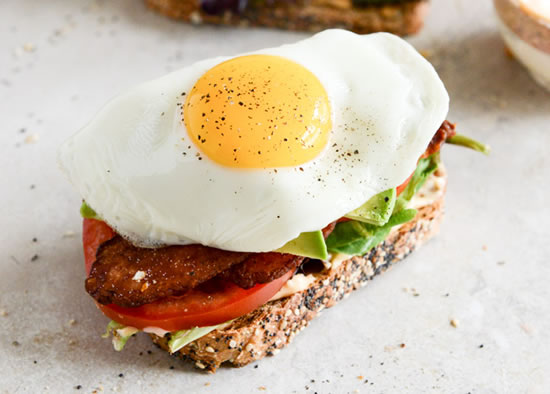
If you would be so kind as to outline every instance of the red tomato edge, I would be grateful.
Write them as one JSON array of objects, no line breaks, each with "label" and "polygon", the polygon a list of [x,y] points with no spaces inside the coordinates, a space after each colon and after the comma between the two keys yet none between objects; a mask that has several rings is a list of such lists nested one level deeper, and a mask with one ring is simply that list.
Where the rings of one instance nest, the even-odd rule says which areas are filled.
[{"label": "red tomato edge", "polygon": [[114,305],[103,305],[96,303],[99,309],[108,317],[120,323],[140,329],[148,327],[158,327],[171,332],[200,326],[201,327],[216,325],[239,317],[245,315],[263,305],[271,299],[294,273],[293,269],[286,274],[279,278],[266,284],[257,285],[246,291],[250,293],[245,297],[238,298],[220,308],[204,312],[186,316],[161,318],[144,322],[143,318],[129,314],[123,313],[132,308],[125,308]]},{"label": "red tomato edge", "polygon": [[[243,294],[220,308],[192,314],[185,316],[163,315],[156,319],[138,316],[152,307],[154,303],[135,308],[125,308],[113,304],[105,305],[96,302],[97,307],[108,317],[120,323],[140,329],[148,327],[158,327],[168,331],[174,331],[196,327],[200,321],[200,326],[209,326],[222,323],[250,312],[269,301],[292,276],[295,271],[291,270],[281,277],[269,283],[257,285],[250,289],[242,289],[234,285],[229,287],[229,291]],[[86,273],[88,275],[95,260],[97,249],[104,242],[114,237],[115,233],[106,223],[92,219],[83,219],[83,243]]]}]

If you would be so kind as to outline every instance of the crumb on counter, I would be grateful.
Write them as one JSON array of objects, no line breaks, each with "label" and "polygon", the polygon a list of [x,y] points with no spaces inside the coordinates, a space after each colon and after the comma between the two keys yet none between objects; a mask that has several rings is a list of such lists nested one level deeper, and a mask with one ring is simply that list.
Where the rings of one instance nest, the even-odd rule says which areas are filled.
[{"label": "crumb on counter", "polygon": [[68,230],[64,232],[63,237],[64,238],[71,238],[75,236],[75,232],[71,230]]},{"label": "crumb on counter", "polygon": [[425,58],[429,60],[433,55],[435,53],[432,50],[428,49],[421,49],[423,50],[419,50],[419,53]]},{"label": "crumb on counter", "polygon": [[36,46],[33,44],[28,42],[23,45],[23,50],[27,52],[34,52],[36,50]]},{"label": "crumb on counter", "polygon": [[456,319],[451,319],[450,321],[450,325],[455,328],[457,328],[459,324],[459,321]]},{"label": "crumb on counter", "polygon": [[39,135],[37,134],[32,134],[27,136],[24,141],[27,144],[31,144],[36,143],[39,139]]}]

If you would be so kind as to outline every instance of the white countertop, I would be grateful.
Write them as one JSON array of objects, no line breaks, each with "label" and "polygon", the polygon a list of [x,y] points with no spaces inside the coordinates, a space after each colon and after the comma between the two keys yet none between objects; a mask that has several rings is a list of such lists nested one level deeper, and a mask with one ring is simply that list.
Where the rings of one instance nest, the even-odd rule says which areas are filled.
[{"label": "white countertop", "polygon": [[[0,392],[171,392],[238,393],[248,392],[295,393],[356,393],[544,393],[550,390],[550,239],[547,222],[550,218],[550,95],[537,86],[517,63],[505,55],[490,1],[435,0],[425,30],[410,42],[428,54],[452,96],[449,119],[458,123],[459,131],[491,144],[493,151],[490,157],[454,147],[444,147],[443,157],[450,174],[446,216],[440,235],[400,264],[312,322],[291,345],[277,355],[240,369],[222,368],[214,375],[204,374],[158,350],[144,334],[130,340],[123,352],[113,352],[110,341],[99,338],[108,320],[102,316],[84,290],[78,196],[56,167],[56,147],[87,122],[110,97],[136,84],[202,58],[278,45],[308,36],[302,33],[189,26],[170,21],[147,11],[140,0],[98,1],[34,0],[3,0],[0,4],[0,163],[1,172],[0,215],[2,222],[0,241]],[[450,326],[450,319],[457,319],[458,327]]]}]

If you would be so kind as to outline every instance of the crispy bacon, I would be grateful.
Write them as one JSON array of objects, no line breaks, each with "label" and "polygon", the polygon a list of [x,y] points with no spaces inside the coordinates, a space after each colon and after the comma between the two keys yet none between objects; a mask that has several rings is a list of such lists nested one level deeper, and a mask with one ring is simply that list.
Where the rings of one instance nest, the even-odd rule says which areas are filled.
[{"label": "crispy bacon", "polygon": [[292,269],[296,269],[303,261],[305,257],[296,256],[289,254],[284,254],[272,252],[270,253],[257,253],[252,255],[244,262],[234,266],[221,274],[222,278],[230,281],[245,289],[250,288],[257,284],[266,283],[270,282],[280,277]]},{"label": "crispy bacon", "polygon": [[243,262],[249,257],[250,253],[231,252],[207,247],[200,245],[171,246],[152,249],[136,247],[119,235],[99,246],[96,260],[93,265],[89,276],[86,280],[85,285],[87,292],[101,304],[114,304],[125,307],[133,307],[149,303],[162,298],[180,295],[235,265]]},{"label": "crispy bacon", "polygon": [[[244,288],[250,288],[257,284],[270,282],[282,276],[290,270],[295,269],[303,262],[303,257],[273,252],[267,253],[251,253],[231,252],[199,245],[171,246],[153,249],[136,247],[119,235],[101,245],[89,276],[85,283],[86,291],[101,304],[114,304],[125,307],[134,307],[149,303],[165,297],[181,295],[213,278],[228,280]],[[325,238],[332,230],[335,224],[331,223],[323,231]]]},{"label": "crispy bacon", "polygon": [[440,151],[441,147],[446,140],[451,137],[455,135],[456,133],[455,129],[456,125],[449,122],[449,121],[445,120],[433,137],[428,146],[425,152],[422,156],[422,158],[427,157],[435,153]]}]

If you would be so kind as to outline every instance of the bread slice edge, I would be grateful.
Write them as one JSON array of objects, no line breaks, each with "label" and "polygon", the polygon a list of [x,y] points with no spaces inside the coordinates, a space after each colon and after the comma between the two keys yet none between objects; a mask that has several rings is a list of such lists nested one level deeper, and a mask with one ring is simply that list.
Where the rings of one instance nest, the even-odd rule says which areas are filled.
[{"label": "bread slice edge", "polygon": [[245,27],[250,26],[259,26],[289,30],[317,32],[329,28],[343,28],[361,34],[384,31],[404,36],[416,33],[422,28],[429,6],[429,0],[409,0],[399,3],[361,7],[353,7],[351,0],[314,0],[306,2],[276,2],[246,9],[243,13],[239,14],[227,11],[221,15],[210,15],[205,13],[200,9],[200,0],[145,0],[148,7],[168,17],[197,24],[207,23],[229,25]]}]

